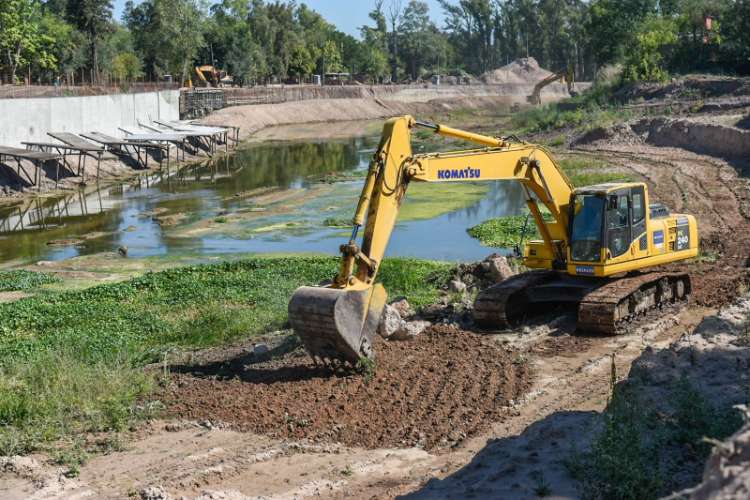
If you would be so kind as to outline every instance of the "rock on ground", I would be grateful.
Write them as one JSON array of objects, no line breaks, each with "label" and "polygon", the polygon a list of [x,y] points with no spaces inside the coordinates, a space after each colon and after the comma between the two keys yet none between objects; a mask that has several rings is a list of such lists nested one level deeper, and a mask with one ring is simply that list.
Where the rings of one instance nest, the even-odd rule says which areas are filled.
[{"label": "rock on ground", "polygon": [[405,322],[403,326],[393,333],[389,338],[389,340],[412,340],[420,334],[432,324],[428,321],[420,320]]}]

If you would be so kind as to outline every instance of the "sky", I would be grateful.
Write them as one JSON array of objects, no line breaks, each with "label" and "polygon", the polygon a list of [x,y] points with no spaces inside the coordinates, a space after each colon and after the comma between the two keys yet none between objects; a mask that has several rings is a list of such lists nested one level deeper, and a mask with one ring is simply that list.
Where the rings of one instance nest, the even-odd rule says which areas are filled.
[{"label": "sky", "polygon": [[[298,3],[304,3],[321,14],[330,22],[337,26],[339,30],[359,38],[359,27],[365,24],[370,24],[368,13],[374,5],[374,0],[298,0]],[[429,4],[431,16],[438,26],[442,26],[443,16],[438,0],[423,0]],[[126,0],[114,0],[115,14],[116,19],[120,19]],[[384,6],[389,5],[389,0],[385,0]],[[405,6],[407,0],[401,0]]]}]

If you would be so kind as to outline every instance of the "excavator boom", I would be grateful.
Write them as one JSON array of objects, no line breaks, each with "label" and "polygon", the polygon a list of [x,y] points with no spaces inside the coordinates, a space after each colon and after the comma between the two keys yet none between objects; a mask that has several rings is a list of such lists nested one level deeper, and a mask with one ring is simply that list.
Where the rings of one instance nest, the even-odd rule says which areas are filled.
[{"label": "excavator boom", "polygon": [[[502,289],[488,289],[477,298],[475,319],[482,324],[504,324],[513,314],[508,308],[516,304],[519,312],[524,309],[519,293],[532,286],[548,286],[566,274],[570,279],[562,286],[563,293],[584,296],[606,283],[609,276],[692,257],[697,254],[697,227],[692,216],[675,215],[666,220],[652,220],[646,210],[648,199],[644,183],[605,184],[576,190],[545,148],[537,145],[486,136],[421,121],[406,116],[386,121],[380,143],[370,164],[353,220],[353,229],[349,241],[341,246],[341,265],[331,284],[323,287],[301,287],[294,293],[288,308],[290,323],[314,359],[338,360],[354,364],[361,358],[374,357],[373,341],[387,298],[386,290],[375,279],[410,182],[463,182],[508,180],[519,182],[525,190],[527,205],[543,239],[527,243],[524,252],[524,265],[547,272],[520,278]],[[457,138],[483,146],[477,149],[425,154],[413,154],[410,141],[411,130],[416,127],[426,127],[441,135]],[[649,304],[658,304],[661,297],[682,298],[690,292],[682,276],[661,280]],[[615,290],[608,297],[612,319],[603,319],[604,324],[629,318],[628,304],[622,305]],[[647,296],[651,281],[643,279],[630,287],[642,297]],[[659,233],[661,245],[654,243]],[[664,247],[665,237],[671,242]]]}]

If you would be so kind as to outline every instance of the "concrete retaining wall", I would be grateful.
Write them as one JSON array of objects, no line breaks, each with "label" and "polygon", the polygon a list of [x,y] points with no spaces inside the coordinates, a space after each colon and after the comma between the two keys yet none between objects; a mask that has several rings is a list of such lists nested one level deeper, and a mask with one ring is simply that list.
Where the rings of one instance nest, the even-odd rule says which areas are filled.
[{"label": "concrete retaining wall", "polygon": [[151,119],[175,120],[179,118],[179,90],[170,90],[157,92],[77,97],[19,99],[0,99],[0,145],[21,147],[21,141],[38,141],[43,142],[52,140],[46,133],[60,131],[76,133],[96,131],[117,136],[123,135],[117,127],[136,125],[138,120],[147,122]]}]

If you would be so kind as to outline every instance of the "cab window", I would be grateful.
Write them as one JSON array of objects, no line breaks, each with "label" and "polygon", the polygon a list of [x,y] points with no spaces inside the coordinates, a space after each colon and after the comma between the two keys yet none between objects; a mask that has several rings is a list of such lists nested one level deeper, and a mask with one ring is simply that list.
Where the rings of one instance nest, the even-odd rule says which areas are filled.
[{"label": "cab window", "polygon": [[601,258],[601,243],[603,220],[606,198],[594,195],[576,195],[573,201],[573,216],[571,234],[571,256],[573,260],[585,262],[599,262]]},{"label": "cab window", "polygon": [[642,188],[632,190],[632,204],[633,212],[632,221],[634,225],[640,222],[644,219],[645,215],[644,193]]},{"label": "cab window", "polygon": [[626,252],[630,245],[630,231],[629,196],[626,194],[614,194],[608,196],[607,224],[608,230],[608,247],[613,258]]}]

